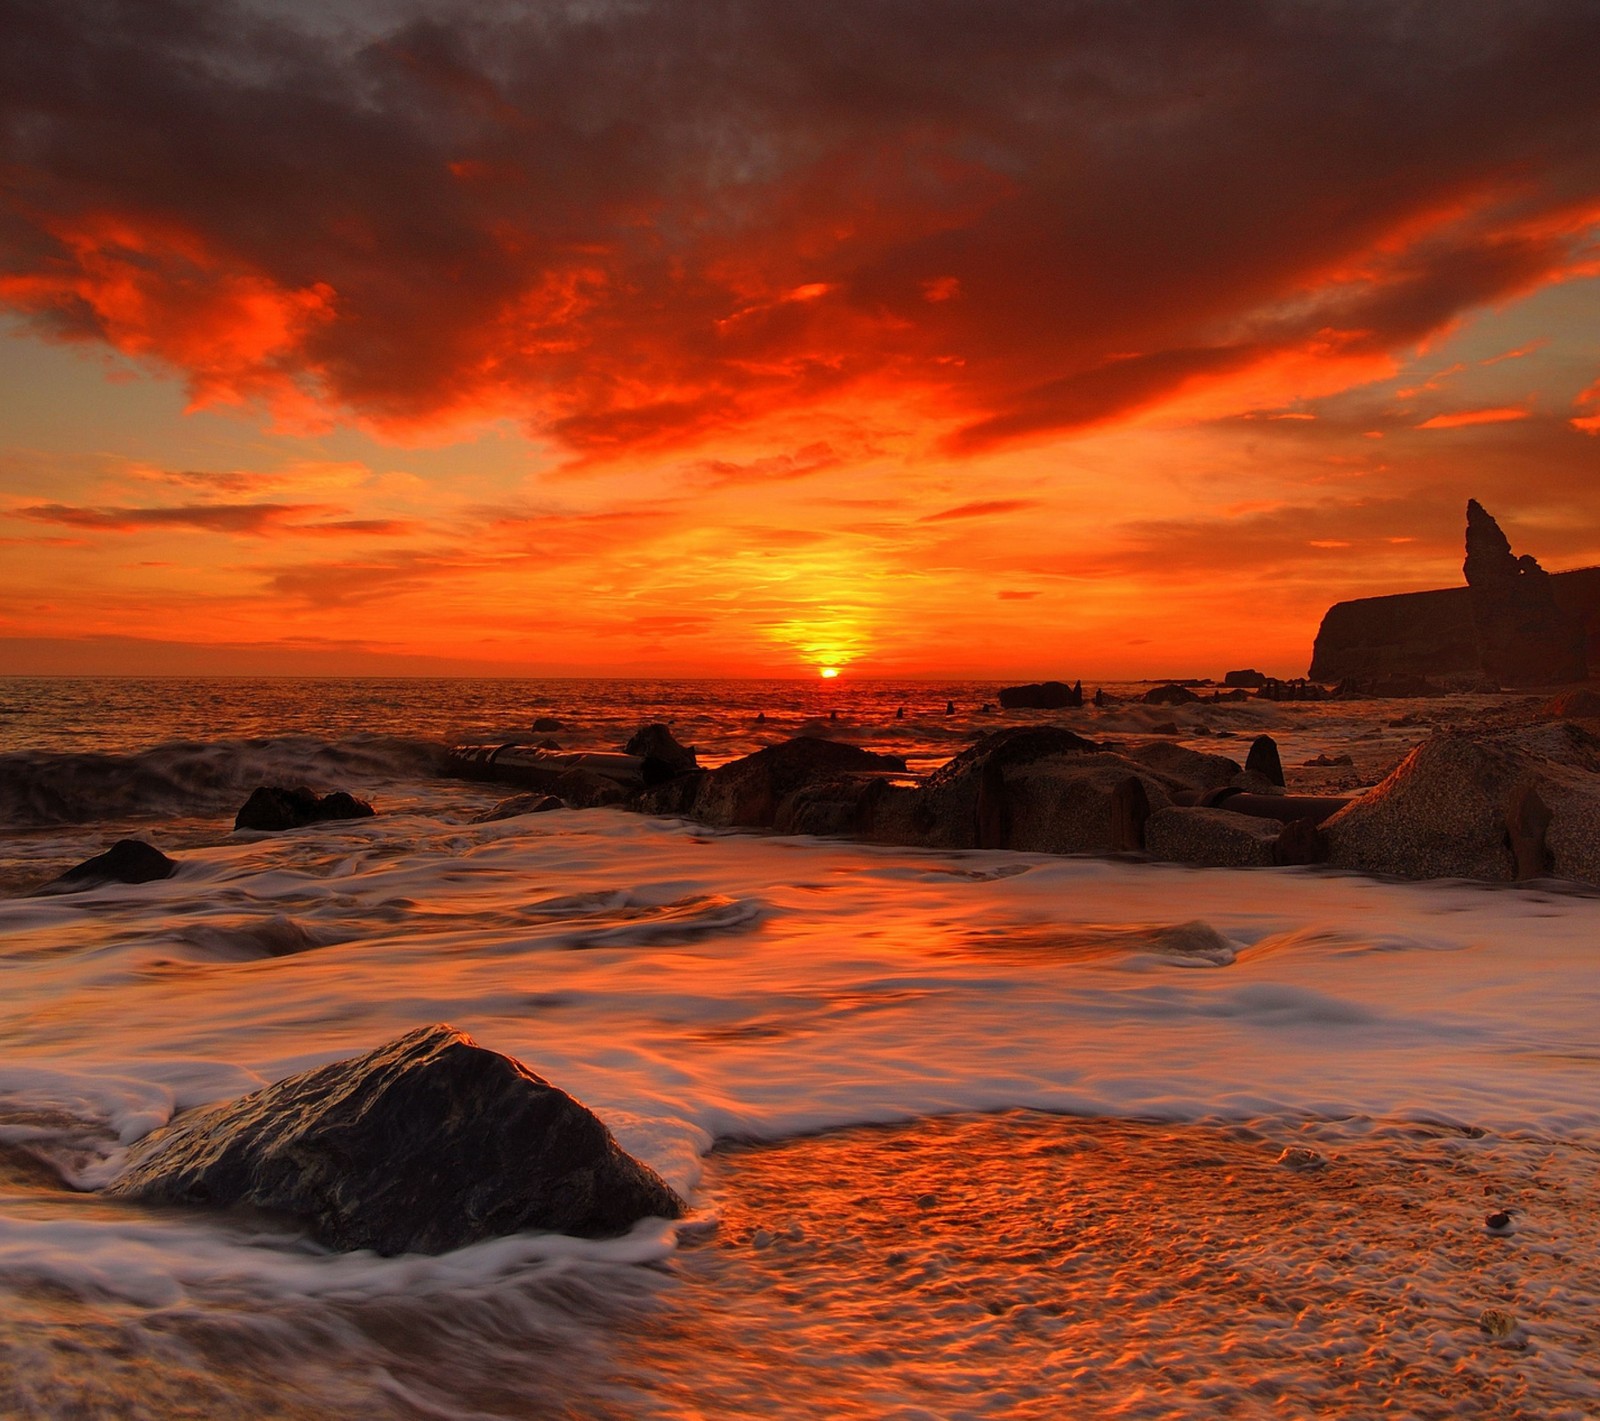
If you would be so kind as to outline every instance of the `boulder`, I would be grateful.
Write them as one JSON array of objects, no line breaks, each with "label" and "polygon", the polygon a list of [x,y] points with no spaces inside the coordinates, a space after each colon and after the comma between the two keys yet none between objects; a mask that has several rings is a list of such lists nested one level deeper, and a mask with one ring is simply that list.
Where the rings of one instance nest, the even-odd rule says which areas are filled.
[{"label": "boulder", "polygon": [[1274,846],[1284,826],[1278,821],[1229,812],[1223,808],[1184,807],[1170,806],[1154,811],[1145,824],[1145,849],[1152,857],[1167,861],[1214,867],[1248,867],[1269,866],[1275,863]]},{"label": "boulder", "polygon": [[1057,709],[1083,707],[1083,696],[1081,680],[1072,686],[1054,680],[1045,682],[1003,688],[998,693],[999,704],[1004,709]]},{"label": "boulder", "polygon": [[1252,743],[1247,756],[1245,769],[1260,776],[1270,785],[1282,788],[1287,784],[1277,744],[1271,736],[1263,734],[1256,737]]},{"label": "boulder", "polygon": [[1339,699],[1391,699],[1437,697],[1448,694],[1447,688],[1420,676],[1396,672],[1383,675],[1360,678],[1347,678],[1339,683],[1332,694]]},{"label": "boulder", "polygon": [[1571,722],[1547,722],[1515,730],[1471,736],[1458,732],[1441,732],[1414,748],[1387,778],[1322,825],[1328,844],[1328,861],[1336,866],[1417,878],[1457,876],[1503,881],[1548,874],[1600,885],[1600,737]]},{"label": "boulder", "polygon": [[1262,673],[1252,668],[1226,671],[1223,686],[1231,688],[1245,688],[1254,689],[1263,686],[1268,678]]},{"label": "boulder", "polygon": [[107,883],[140,884],[169,878],[177,871],[178,863],[151,845],[137,839],[124,839],[118,841],[108,850],[68,869],[49,885],[46,891],[67,891],[88,888]]},{"label": "boulder", "polygon": [[254,790],[236,816],[234,828],[275,832],[321,822],[371,817],[375,812],[370,804],[340,790],[321,797],[305,787],[262,786]]},{"label": "boulder", "polygon": [[679,743],[664,723],[653,723],[643,727],[632,736],[624,747],[625,753],[640,757],[642,778],[647,787],[693,772],[699,768],[695,750]]},{"label": "boulder", "polygon": [[835,783],[853,777],[878,777],[906,773],[906,762],[899,756],[874,753],[849,744],[810,737],[798,737],[725,764],[698,781],[689,814],[694,818],[712,825],[775,828],[786,801],[804,787],[826,781]]},{"label": "boulder", "polygon": [[1145,693],[1141,700],[1146,704],[1172,706],[1196,703],[1200,698],[1192,690],[1174,683],[1169,683],[1155,688]]},{"label": "boulder", "polygon": [[559,718],[545,716],[534,719],[532,726],[533,731],[537,733],[549,733],[562,731],[567,727]]},{"label": "boulder", "polygon": [[680,1218],[684,1203],[654,1172],[621,1149],[601,1122],[581,1104],[509,1057],[485,1049],[446,1025],[423,1027],[360,1057],[297,1074],[231,1103],[188,1111],[138,1144],[107,1195],[163,1205],[246,1206],[294,1217],[331,1250],[439,1253],[485,1239],[536,1229],[599,1238],[621,1234],[643,1217]]},{"label": "boulder", "polygon": [[1241,782],[1242,769],[1237,762],[1225,756],[1193,750],[1179,744],[1163,741],[1153,741],[1122,748],[1121,753],[1128,759],[1199,791]]},{"label": "boulder", "polygon": [[476,824],[495,822],[528,814],[547,812],[563,808],[562,800],[554,795],[531,792],[503,799],[491,808],[474,817],[470,822]]}]

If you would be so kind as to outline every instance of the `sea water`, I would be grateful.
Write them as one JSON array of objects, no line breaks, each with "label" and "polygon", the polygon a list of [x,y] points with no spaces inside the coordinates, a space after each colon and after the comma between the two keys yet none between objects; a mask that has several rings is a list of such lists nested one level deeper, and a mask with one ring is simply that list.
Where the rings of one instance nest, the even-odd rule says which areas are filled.
[{"label": "sea water", "polygon": [[[0,681],[0,1414],[23,1416],[1592,1416],[1600,1413],[1600,1231],[1592,1201],[1600,1155],[1600,898],[1570,885],[1405,884],[1311,869],[1229,871],[991,851],[934,852],[735,832],[599,809],[472,823],[499,793],[442,776],[442,748],[457,741],[553,738],[571,749],[615,749],[645,721],[663,720],[713,764],[800,731],[828,734],[933,766],[1000,723],[1060,722],[1097,738],[1171,737],[1240,759],[1255,733],[1274,734],[1291,774],[1371,782],[1433,724],[1499,709],[1501,702],[1137,705],[1000,716],[993,685],[833,683]],[[691,1219],[600,1242],[524,1234],[433,1258],[327,1254],[283,1221],[145,1209],[99,1197],[131,1144],[184,1108],[235,1096],[441,1020],[574,1093],[692,1203]],[[231,832],[233,812],[257,783],[348,789],[375,802],[377,816],[274,835]],[[40,898],[28,890],[131,832],[180,860],[172,880]],[[1353,756],[1349,770],[1297,769],[1328,751]]]}]

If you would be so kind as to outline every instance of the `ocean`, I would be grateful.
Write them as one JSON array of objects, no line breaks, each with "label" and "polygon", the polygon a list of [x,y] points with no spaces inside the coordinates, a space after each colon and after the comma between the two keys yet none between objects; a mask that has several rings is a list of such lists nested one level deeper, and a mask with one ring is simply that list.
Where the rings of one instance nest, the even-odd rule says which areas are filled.
[{"label": "ocean", "polygon": [[[616,749],[642,723],[663,720],[710,765],[805,730],[900,754],[925,771],[1000,724],[1060,722],[1091,736],[1164,736],[1241,759],[1255,734],[1273,734],[1295,787],[1349,789],[1372,783],[1430,728],[1492,702],[1201,703],[999,714],[993,683],[855,681],[0,680],[0,1415],[11,1417],[1446,1417],[1600,1416],[1600,1046],[1600,895],[1574,887],[1392,882],[1322,869],[1205,870],[1118,859],[918,850],[728,831],[601,808],[471,822],[508,791],[446,778],[442,752],[454,742],[555,738],[567,749]],[[132,1143],[177,1113],[373,1047],[427,1022],[448,1022],[576,1095],[690,1201],[691,1217],[602,1242],[523,1234],[432,1257],[328,1254],[282,1220],[145,1208],[100,1197]],[[271,835],[232,832],[233,812],[261,782],[348,790],[374,802],[376,817]],[[31,889],[128,834],[180,860],[171,880],[41,898]],[[1349,753],[1349,768],[1301,768]]]}]

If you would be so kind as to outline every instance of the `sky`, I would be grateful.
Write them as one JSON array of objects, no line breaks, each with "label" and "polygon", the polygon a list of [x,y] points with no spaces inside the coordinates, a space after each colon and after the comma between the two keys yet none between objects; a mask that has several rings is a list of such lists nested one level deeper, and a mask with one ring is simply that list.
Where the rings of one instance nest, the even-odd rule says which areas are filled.
[{"label": "sky", "polygon": [[674,675],[1129,677],[1305,672],[1320,616],[1334,600],[1460,583],[1465,500],[1476,496],[1549,569],[1600,564],[1600,0],[1148,0],[696,0],[501,0],[473,5],[212,0],[0,0],[0,673]]}]

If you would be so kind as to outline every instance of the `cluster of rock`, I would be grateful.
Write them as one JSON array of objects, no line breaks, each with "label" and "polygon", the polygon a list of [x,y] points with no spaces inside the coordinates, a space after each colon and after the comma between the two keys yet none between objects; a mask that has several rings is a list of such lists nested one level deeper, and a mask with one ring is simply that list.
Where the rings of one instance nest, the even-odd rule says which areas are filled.
[{"label": "cluster of rock", "polygon": [[304,1072],[230,1103],[188,1111],[138,1144],[107,1195],[151,1204],[250,1208],[290,1217],[331,1250],[436,1254],[482,1240],[534,1229],[596,1238],[619,1235],[644,1218],[678,1219],[686,1210],[681,1198],[647,1166],[625,1152],[592,1112],[512,1058],[485,1049],[446,1025],[418,1029],[363,1056]]},{"label": "cluster of rock", "polygon": [[1467,504],[1465,586],[1335,603],[1325,615],[1316,638],[1310,676],[1322,682],[1369,681],[1398,676],[1439,680],[1452,689],[1477,683],[1505,686],[1553,685],[1584,680],[1591,667],[1600,667],[1600,567],[1549,574],[1531,555],[1515,555],[1497,521],[1474,499]]},{"label": "cluster of rock", "polygon": [[318,823],[370,817],[375,813],[371,804],[344,791],[337,791],[321,796],[306,787],[261,786],[254,790],[236,815],[234,829],[277,832]]}]

